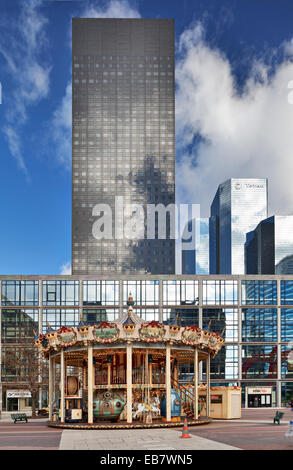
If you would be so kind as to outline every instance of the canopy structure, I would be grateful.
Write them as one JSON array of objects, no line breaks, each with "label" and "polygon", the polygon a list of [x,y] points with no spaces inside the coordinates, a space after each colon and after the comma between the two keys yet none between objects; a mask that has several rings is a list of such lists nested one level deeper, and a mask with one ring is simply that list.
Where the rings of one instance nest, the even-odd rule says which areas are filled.
[{"label": "canopy structure", "polygon": [[[127,312],[123,313],[114,323],[106,321],[92,325],[81,322],[76,328],[63,326],[57,330],[49,329],[46,334],[41,334],[34,342],[42,356],[49,361],[49,423],[53,420],[53,403],[56,403],[55,376],[57,363],[60,368],[60,406],[59,421],[61,426],[68,420],[67,405],[70,399],[81,398],[83,405],[78,405],[82,410],[82,416],[74,421],[85,421],[90,425],[97,421],[104,420],[108,418],[115,419],[128,425],[144,416],[145,421],[150,423],[160,420],[168,424],[178,420],[183,412],[195,421],[199,419],[199,362],[206,361],[206,413],[209,417],[210,403],[210,359],[214,357],[222,347],[224,340],[219,334],[193,326],[166,325],[157,321],[145,322],[133,311],[133,300],[130,293]],[[194,372],[191,383],[183,385],[179,382],[179,369],[182,364],[192,364]],[[79,371],[75,387],[73,377],[68,375],[68,367]]]}]

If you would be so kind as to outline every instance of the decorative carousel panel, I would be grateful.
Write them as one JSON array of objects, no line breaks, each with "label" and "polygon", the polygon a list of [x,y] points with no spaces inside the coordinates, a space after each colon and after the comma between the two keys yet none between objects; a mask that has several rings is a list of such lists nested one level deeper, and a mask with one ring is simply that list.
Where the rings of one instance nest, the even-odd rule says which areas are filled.
[{"label": "decorative carousel panel", "polygon": [[187,344],[188,345],[194,345],[199,344],[202,338],[202,330],[196,326],[188,326],[186,327],[185,327],[181,337],[183,343]]},{"label": "decorative carousel panel", "polygon": [[76,340],[76,333],[73,328],[63,326],[58,330],[57,331],[57,336],[59,341],[62,345],[67,347],[72,345],[75,344]]},{"label": "decorative carousel panel", "polygon": [[142,341],[151,342],[163,341],[165,338],[165,330],[164,325],[158,322],[154,321],[148,323],[144,323],[141,327],[139,331],[139,335]]},{"label": "decorative carousel panel", "polygon": [[115,341],[118,339],[120,331],[119,331],[118,327],[115,323],[103,322],[98,325],[94,325],[93,335],[96,342],[102,343],[106,343]]}]

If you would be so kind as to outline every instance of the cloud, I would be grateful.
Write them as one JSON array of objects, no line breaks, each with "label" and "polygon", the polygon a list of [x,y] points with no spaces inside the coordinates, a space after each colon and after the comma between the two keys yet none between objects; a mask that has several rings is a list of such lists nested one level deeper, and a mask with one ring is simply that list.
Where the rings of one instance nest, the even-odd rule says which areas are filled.
[{"label": "cloud", "polygon": [[250,74],[243,88],[239,91],[229,61],[221,51],[211,48],[204,39],[204,31],[200,23],[183,32],[179,41],[179,57],[176,68],[176,120],[177,156],[179,160],[177,166],[177,183],[176,190],[178,201],[201,203],[201,216],[209,216],[209,208],[218,186],[222,182],[231,177],[269,177],[269,187],[270,212],[283,213],[293,213],[293,187],[292,183],[293,161],[292,155],[293,141],[293,106],[288,103],[288,84],[293,78],[293,64],[288,55],[292,47],[292,41],[279,45],[283,59],[274,69],[259,60],[252,60]]},{"label": "cloud", "polygon": [[60,271],[60,275],[71,275],[71,263],[69,262],[67,262],[61,266]]},{"label": "cloud", "polygon": [[4,17],[1,22],[0,53],[3,57],[6,65],[5,70],[12,85],[12,90],[7,96],[3,90],[5,98],[5,117],[7,124],[3,130],[8,143],[11,154],[17,160],[19,168],[28,176],[28,172],[21,148],[21,138],[22,128],[28,119],[29,108],[48,95],[50,87],[50,65],[46,64],[42,58],[42,54],[47,44],[45,29],[47,22],[46,17],[40,12],[41,0],[29,0],[25,5],[21,5],[19,15],[15,18],[15,10],[13,10],[13,19],[9,16]]},{"label": "cloud", "polygon": [[[59,105],[55,111],[51,123],[51,133],[57,149],[56,156],[59,164],[64,165],[66,169],[71,169],[71,148],[72,118],[72,110],[71,106],[72,98],[72,85],[71,70],[70,73],[70,78],[66,86],[65,93]],[[139,18],[140,16],[139,12],[126,0],[112,0],[101,5],[101,2],[91,2],[74,14],[72,17],[91,18]],[[71,22],[69,35],[70,39],[70,49],[71,47]]]}]

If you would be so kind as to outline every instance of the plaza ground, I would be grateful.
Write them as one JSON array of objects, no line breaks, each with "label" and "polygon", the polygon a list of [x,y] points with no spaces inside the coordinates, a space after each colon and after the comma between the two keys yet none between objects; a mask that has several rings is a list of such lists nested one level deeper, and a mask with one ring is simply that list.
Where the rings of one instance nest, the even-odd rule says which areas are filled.
[{"label": "plaza ground", "polygon": [[136,449],[145,450],[237,450],[293,450],[293,438],[290,442],[284,437],[288,426],[289,420],[293,418],[293,413],[290,409],[280,410],[285,413],[280,425],[273,424],[273,417],[276,411],[275,409],[243,410],[241,420],[214,420],[211,424],[189,428],[190,439],[181,439],[182,429],[150,429],[109,431],[99,430],[65,430],[47,427],[47,419],[30,420],[26,423],[19,423],[15,424],[11,421],[0,421],[0,450],[115,450],[132,450]]}]

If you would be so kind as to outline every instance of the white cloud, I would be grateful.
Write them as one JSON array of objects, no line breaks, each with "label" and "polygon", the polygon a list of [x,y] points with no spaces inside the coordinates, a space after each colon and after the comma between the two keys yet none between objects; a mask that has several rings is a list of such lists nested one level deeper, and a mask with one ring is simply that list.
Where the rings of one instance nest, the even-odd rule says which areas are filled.
[{"label": "white cloud", "polygon": [[26,122],[28,118],[29,107],[33,105],[48,95],[50,86],[50,66],[43,61],[42,54],[47,42],[45,32],[45,27],[47,23],[45,16],[41,13],[39,8],[42,4],[42,0],[29,0],[25,5],[21,5],[19,16],[16,17],[13,9],[13,18],[9,16],[2,18],[1,26],[0,47],[0,53],[4,58],[6,62],[6,70],[10,77],[13,87],[13,91],[7,96],[3,90],[5,102],[5,116],[7,121],[7,125],[4,129],[4,134],[7,139],[10,151],[13,156],[17,161],[19,166],[28,178],[28,172],[21,148],[21,135],[22,127]]},{"label": "white cloud", "polygon": [[[60,104],[56,109],[51,124],[53,138],[56,144],[57,152],[56,154],[58,162],[65,166],[67,169],[71,168],[71,143],[72,121],[72,110],[71,106],[72,94],[72,81],[70,79],[66,87],[65,93]],[[93,2],[87,5],[74,15],[72,17],[91,18],[136,18],[140,17],[139,12],[126,0],[112,0],[102,5],[100,2]],[[71,21],[70,24],[70,31],[69,35],[70,39],[70,49],[71,47]]]},{"label": "white cloud", "polygon": [[103,6],[99,6],[96,1],[91,4],[87,6],[83,12],[81,13],[81,17],[88,18],[139,18],[140,16],[139,12],[134,8],[130,4],[127,0],[112,0]]},{"label": "white cloud", "polygon": [[[269,66],[259,61],[253,61],[250,74],[241,93],[237,89],[229,60],[218,50],[211,49],[204,39],[202,26],[199,24],[181,34],[179,44],[181,59],[177,62],[176,71],[177,88],[176,99],[176,124],[177,150],[181,158],[177,166],[177,183],[176,190],[178,201],[183,202],[187,201],[201,204],[201,216],[209,216],[209,208],[219,183],[231,177],[269,177],[269,187],[270,212],[293,213],[293,187],[292,183],[293,163],[292,153],[293,143],[293,106],[288,103],[288,84],[293,78],[293,64],[287,57],[292,42],[279,46],[284,54],[284,60],[273,73]],[[196,150],[192,149],[194,138],[199,133],[203,139]]]},{"label": "white cloud", "polygon": [[69,262],[67,262],[61,266],[60,271],[60,275],[71,275],[71,263]]}]

